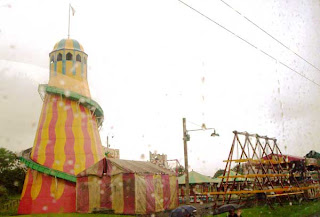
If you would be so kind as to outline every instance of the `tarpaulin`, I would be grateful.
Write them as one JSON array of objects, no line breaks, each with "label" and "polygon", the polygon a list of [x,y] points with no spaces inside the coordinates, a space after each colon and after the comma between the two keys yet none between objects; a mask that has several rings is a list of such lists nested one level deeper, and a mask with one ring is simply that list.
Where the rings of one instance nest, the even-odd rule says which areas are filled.
[{"label": "tarpaulin", "polygon": [[155,175],[151,174],[144,175],[140,174],[126,173],[128,174],[119,174],[111,176],[105,175],[102,177],[95,176],[81,177],[77,177],[77,212],[91,212],[94,210],[102,210],[109,209],[118,214],[148,214],[176,208],[178,205],[178,186],[177,179],[175,176],[164,174],[159,174]]}]

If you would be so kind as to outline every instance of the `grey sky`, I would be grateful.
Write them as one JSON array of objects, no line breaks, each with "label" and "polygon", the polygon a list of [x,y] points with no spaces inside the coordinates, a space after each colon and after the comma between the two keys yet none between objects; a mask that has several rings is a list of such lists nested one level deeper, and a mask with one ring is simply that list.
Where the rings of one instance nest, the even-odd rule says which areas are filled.
[{"label": "grey sky", "polygon": [[[88,56],[90,90],[94,99],[100,103],[105,113],[105,121],[100,134],[104,145],[108,134],[113,148],[119,148],[121,157],[125,159],[141,159],[141,155],[148,156],[149,150],[167,154],[169,159],[177,159],[183,164],[182,117],[187,117],[187,129],[195,129],[204,122],[207,126],[216,128],[221,137],[209,138],[210,132],[193,132],[189,144],[189,162],[191,168],[211,176],[217,168],[223,167],[222,160],[226,159],[231,145],[233,130],[246,131],[278,138],[280,146],[285,153],[302,156],[312,149],[317,150],[319,141],[317,134],[320,128],[319,115],[319,87],[276,62],[175,0],[164,0],[158,1],[142,0],[136,1],[118,0],[116,1],[70,1],[77,12],[71,21],[71,38],[79,40]],[[37,84],[48,82],[48,55],[57,41],[67,36],[68,1],[11,1],[1,0],[0,5],[0,141],[0,145],[15,151],[32,147],[42,103],[37,91]],[[247,0],[241,1],[229,0],[228,3],[319,68],[320,32],[320,6],[318,1],[279,1]],[[316,82],[320,84],[320,72],[309,65],[278,44],[218,0],[186,0],[187,3],[272,55]]]}]

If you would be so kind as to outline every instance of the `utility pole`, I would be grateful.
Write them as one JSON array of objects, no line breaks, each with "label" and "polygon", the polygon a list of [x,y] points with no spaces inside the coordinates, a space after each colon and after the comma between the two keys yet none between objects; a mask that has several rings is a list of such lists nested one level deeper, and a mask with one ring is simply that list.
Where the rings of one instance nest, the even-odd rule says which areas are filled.
[{"label": "utility pole", "polygon": [[183,136],[184,148],[184,152],[185,170],[185,202],[188,206],[190,203],[190,198],[189,181],[188,162],[188,157],[187,144],[188,138],[186,126],[186,118],[183,118]]},{"label": "utility pole", "polygon": [[185,202],[188,206],[190,203],[190,192],[189,181],[188,162],[188,157],[187,142],[190,141],[190,136],[188,133],[188,132],[195,131],[199,131],[214,130],[214,131],[211,135],[212,137],[219,136],[219,134],[217,134],[215,128],[206,128],[205,124],[203,123],[200,129],[187,130],[186,127],[186,118],[183,118],[183,133],[184,151],[185,170]]}]

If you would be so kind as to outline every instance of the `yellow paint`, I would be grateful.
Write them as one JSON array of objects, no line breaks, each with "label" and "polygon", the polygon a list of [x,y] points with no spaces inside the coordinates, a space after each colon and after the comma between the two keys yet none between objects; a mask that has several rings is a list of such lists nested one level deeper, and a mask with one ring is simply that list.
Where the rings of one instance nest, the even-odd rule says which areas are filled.
[{"label": "yellow paint", "polygon": [[[54,149],[54,162],[52,168],[61,171],[63,171],[63,167],[65,163],[66,157],[64,149],[66,141],[65,123],[67,118],[67,110],[66,103],[64,98],[60,98],[57,103],[58,117],[55,128],[56,138]],[[69,174],[69,171],[65,171],[68,172]]]},{"label": "yellow paint", "polygon": [[35,148],[38,141],[38,136],[40,132],[39,131],[40,124],[42,120],[45,117],[43,117],[45,112],[47,112],[48,108],[49,107],[45,108],[45,105],[48,101],[48,95],[45,95],[44,102],[42,108],[41,114],[39,119],[38,126],[36,133],[36,134],[33,146],[31,154],[31,159],[33,159],[34,155]]},{"label": "yellow paint", "polygon": [[135,174],[135,213],[138,214],[146,214],[147,201],[146,190],[146,185],[144,176],[142,176]]},{"label": "yellow paint", "polygon": [[38,196],[42,187],[43,187],[42,184],[42,173],[40,173],[34,170],[32,170],[33,176],[33,181],[31,189],[31,196],[32,200],[35,200]]},{"label": "yellow paint", "polygon": [[54,199],[59,200],[62,195],[64,191],[65,185],[65,181],[61,179],[53,177],[51,177],[52,179],[50,190],[51,194],[54,198]]},{"label": "yellow paint", "polygon": [[[84,64],[83,66],[84,68],[83,70],[84,74],[83,76],[86,80],[87,78],[87,64]],[[88,59],[86,60],[88,61]],[[87,58],[87,57],[86,56],[86,58]],[[88,63],[89,62],[87,62],[87,63]]]},{"label": "yellow paint", "polygon": [[24,183],[23,188],[20,199],[22,199],[24,197],[27,186],[29,182],[28,179],[29,181],[29,176],[31,172],[31,169],[27,169],[29,170],[27,171]]},{"label": "yellow paint", "polygon": [[86,111],[87,119],[87,127],[91,142],[91,150],[93,155],[94,163],[99,162],[97,161],[101,159],[98,158],[97,151],[97,141],[95,139],[93,129],[94,131],[92,123],[93,122],[92,117],[92,115],[90,111],[86,108],[85,111]]},{"label": "yellow paint", "polygon": [[155,205],[155,211],[158,212],[162,211],[164,210],[163,205],[163,191],[161,175],[154,175],[153,177],[154,187]]},{"label": "yellow paint", "polygon": [[71,103],[71,107],[73,112],[73,116],[72,131],[74,136],[75,142],[74,146],[75,158],[75,165],[74,170],[76,175],[81,172],[85,169],[85,165],[84,148],[84,143],[83,134],[81,126],[82,126],[81,121],[82,117],[81,116],[81,111],[77,102],[72,101]]},{"label": "yellow paint", "polygon": [[205,195],[209,194],[212,195],[216,195],[233,194],[247,194],[264,193],[268,193],[275,192],[273,193],[280,192],[291,192],[305,190],[316,188],[320,187],[319,186],[313,185],[312,186],[302,187],[281,188],[268,189],[258,190],[245,190],[237,191],[215,192],[205,192],[201,194]]},{"label": "yellow paint", "polygon": [[91,97],[87,81],[86,79],[78,80],[76,80],[74,76],[70,77],[69,75],[64,75],[60,73],[55,76],[51,77],[49,81],[48,85],[67,90],[78,93],[87,97],[91,98]]},{"label": "yellow paint", "polygon": [[112,208],[115,212],[116,213],[123,213],[124,207],[124,200],[123,187],[123,183],[122,174],[118,174],[118,175],[111,176],[112,194],[111,192],[112,198]]},{"label": "yellow paint", "polygon": [[72,77],[74,77],[73,72],[72,73],[73,69],[73,61],[71,60],[66,60],[66,75]]},{"label": "yellow paint", "polygon": [[49,141],[49,125],[52,118],[52,108],[53,104],[54,96],[50,95],[48,95],[47,105],[47,113],[46,117],[41,134],[42,135],[41,140],[38,151],[38,158],[37,162],[42,165],[44,164],[46,157],[46,152],[45,154],[47,143],[52,141]]},{"label": "yellow paint", "polygon": [[177,196],[178,192],[177,185],[177,180],[176,176],[169,176],[170,188],[170,204],[169,209],[173,209],[177,207],[178,206],[177,201]]},{"label": "yellow paint", "polygon": [[73,49],[74,48],[73,45],[73,41],[71,39],[67,39],[65,42],[65,48]]},{"label": "yellow paint", "polygon": [[93,211],[94,208],[100,208],[100,187],[99,182],[100,178],[95,176],[89,176],[88,179],[89,198],[89,212]]},{"label": "yellow paint", "polygon": [[[263,177],[281,177],[290,176],[290,174],[248,174],[244,175],[230,175],[229,178],[248,178]],[[217,178],[228,178],[228,176],[226,175],[224,176],[220,176]]]}]

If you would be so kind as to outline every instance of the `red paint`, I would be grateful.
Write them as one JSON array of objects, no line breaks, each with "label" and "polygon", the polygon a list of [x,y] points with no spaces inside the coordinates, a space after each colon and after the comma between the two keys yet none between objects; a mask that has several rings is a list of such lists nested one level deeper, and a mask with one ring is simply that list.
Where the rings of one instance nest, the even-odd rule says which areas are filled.
[{"label": "red paint", "polygon": [[113,167],[111,161],[109,160],[107,160],[107,175],[111,175],[113,170],[112,167]]},{"label": "red paint", "polygon": [[81,177],[77,178],[77,185],[76,189],[77,199],[76,203],[77,203],[76,211],[79,212],[87,213],[89,210],[89,192],[88,181],[88,177]]},{"label": "red paint", "polygon": [[146,189],[147,205],[146,210],[147,214],[156,212],[155,211],[155,203],[154,186],[153,175],[146,175],[145,177]]},{"label": "red paint", "polygon": [[85,108],[81,105],[80,104],[81,115],[82,119],[81,124],[84,140],[84,146],[85,158],[85,162],[86,168],[90,167],[94,162],[93,154],[91,148],[91,139],[88,130],[88,123],[87,125],[88,120],[87,113],[86,115]]},{"label": "red paint", "polygon": [[112,208],[111,189],[111,185],[110,187],[111,181],[111,177],[109,176],[103,176],[101,179],[100,190],[101,188],[100,197],[100,204],[101,208],[113,209]]},{"label": "red paint", "polygon": [[58,117],[58,112],[57,103],[59,98],[55,96],[54,98],[53,96],[52,114],[52,116],[51,120],[49,124],[49,138],[48,142],[46,146],[45,156],[45,160],[44,165],[50,168],[51,169],[55,159],[54,154],[54,150],[56,139],[56,135],[55,130],[56,124]]},{"label": "red paint", "polygon": [[162,178],[163,192],[163,204],[164,210],[165,210],[169,209],[170,203],[170,186],[169,175],[162,175],[161,178]]},{"label": "red paint", "polygon": [[64,164],[63,171],[70,174],[74,175],[75,174],[74,170],[75,158],[74,146],[75,140],[74,135],[72,129],[73,119],[74,121],[73,111],[71,106],[71,102],[70,100],[66,100],[66,105],[68,109],[67,112],[67,118],[65,123],[66,141],[65,143],[64,150],[66,157]]},{"label": "red paint", "polygon": [[134,214],[135,212],[135,178],[134,173],[130,173],[128,174],[124,174],[122,175],[123,179],[123,186],[124,204],[124,208],[123,213],[126,214]]},{"label": "red paint", "polygon": [[21,198],[20,203],[18,209],[18,214],[30,214],[32,210],[32,206],[31,189],[33,181],[32,169],[28,169],[28,180],[25,180],[26,189],[25,192],[24,196]]},{"label": "red paint", "polygon": [[41,120],[37,131],[38,131],[37,143],[35,144],[34,151],[32,158],[33,161],[37,162],[38,156],[39,147],[41,142],[42,135],[42,131],[43,127],[46,117],[47,113],[46,108],[47,110],[47,105],[50,103],[48,102],[50,97],[47,95],[45,98],[45,100],[42,111],[42,118]]},{"label": "red paint", "polygon": [[93,130],[96,143],[97,151],[97,155],[98,153],[99,158],[102,157],[104,157],[104,152],[102,148],[101,140],[98,132],[98,127],[97,125],[95,116],[93,116],[92,121],[92,126]]}]

